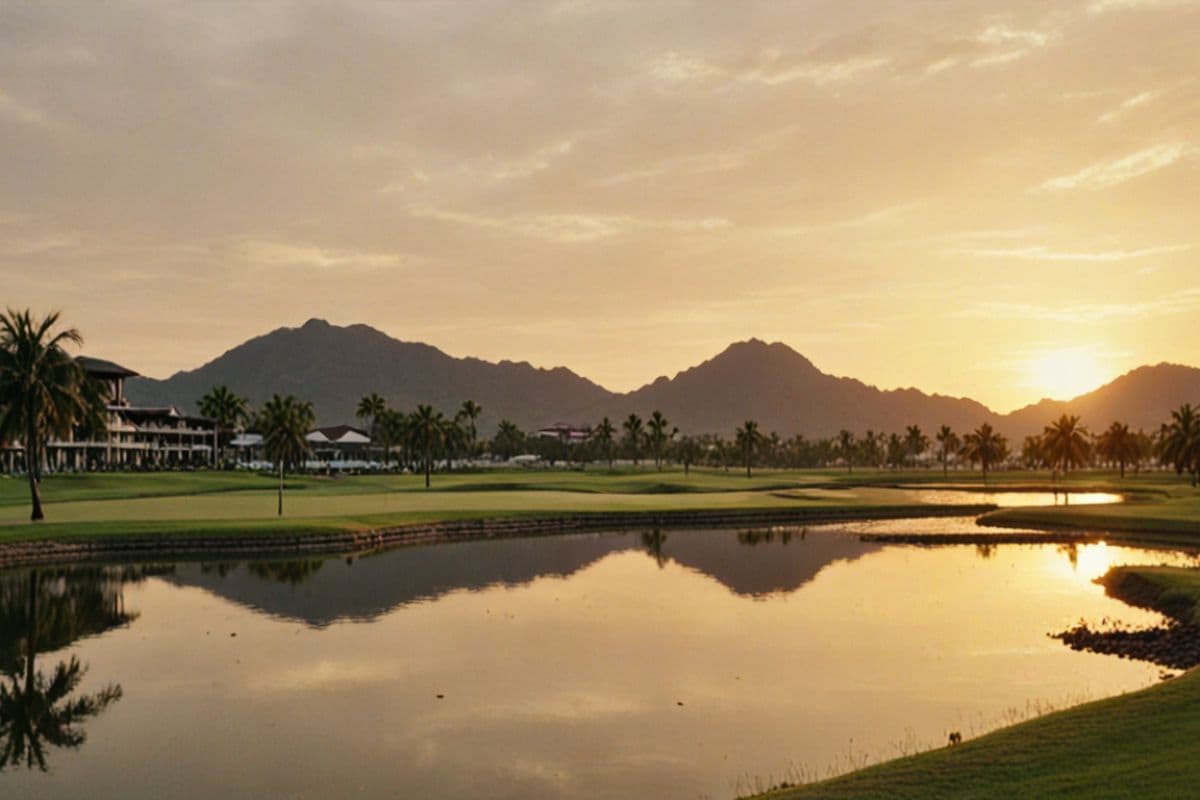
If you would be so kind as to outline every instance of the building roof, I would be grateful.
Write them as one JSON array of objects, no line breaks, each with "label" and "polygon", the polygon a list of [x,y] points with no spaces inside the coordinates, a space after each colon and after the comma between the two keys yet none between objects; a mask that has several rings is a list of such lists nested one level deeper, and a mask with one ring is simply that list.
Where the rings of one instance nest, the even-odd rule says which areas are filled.
[{"label": "building roof", "polygon": [[81,355],[75,359],[89,374],[102,377],[134,377],[140,374],[114,362]]},{"label": "building roof", "polygon": [[362,444],[369,444],[371,440],[368,434],[363,430],[346,425],[338,425],[315,429],[306,436],[307,441],[317,443]]}]

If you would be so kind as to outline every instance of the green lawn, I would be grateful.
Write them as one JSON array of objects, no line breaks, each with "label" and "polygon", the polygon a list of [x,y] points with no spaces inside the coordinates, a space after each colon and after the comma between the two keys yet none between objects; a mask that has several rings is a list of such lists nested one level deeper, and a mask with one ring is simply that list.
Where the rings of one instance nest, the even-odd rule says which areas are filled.
[{"label": "green lawn", "polygon": [[[863,769],[838,778],[794,789],[778,790],[763,796],[775,800],[905,798],[1076,798],[1084,800],[1103,798],[1180,798],[1200,795],[1200,759],[1195,756],[1200,735],[1200,669],[1193,669],[1182,676],[1145,690],[1076,707],[991,733],[953,748],[945,748]],[[1150,595],[1151,604],[1184,618],[1200,621],[1200,570],[1159,567],[1114,568],[1103,580],[1112,586],[1132,579],[1144,583],[1137,594],[1146,600],[1145,585],[1156,587],[1159,596]]]},{"label": "green lawn", "polygon": [[1127,503],[1108,505],[1000,509],[981,518],[982,523],[1010,527],[1063,528],[1115,532],[1154,534],[1191,534],[1200,539],[1200,491],[1192,488],[1185,481],[1161,475],[1120,482],[1119,487],[1129,494]]},{"label": "green lawn", "polygon": [[420,475],[353,476],[342,478],[299,476],[287,478],[284,519],[276,517],[276,480],[273,476],[242,473],[166,473],[48,476],[43,485],[46,521],[28,524],[27,484],[15,479],[0,480],[0,541],[148,533],[307,533],[357,531],[435,520],[581,513],[776,509],[787,508],[833,509],[917,506],[921,503],[899,490],[870,486],[837,488],[829,472],[763,472],[749,479],[738,471],[696,470],[685,476],[682,471],[506,471],[436,475],[432,490],[425,490]]},{"label": "green lawn", "polygon": [[[1051,487],[1044,473],[1005,473],[984,484],[976,473],[952,472],[948,481],[939,471],[758,471],[748,480],[740,470],[697,469],[685,476],[682,470],[622,469],[611,472],[597,467],[587,470],[503,470],[435,475],[432,490],[425,491],[421,475],[325,476],[289,476],[283,521],[276,517],[275,476],[242,472],[120,473],[48,476],[43,485],[46,522],[28,525],[28,488],[22,479],[0,478],[0,541],[73,536],[110,536],[124,533],[315,532],[355,531],[437,519],[641,511],[683,511],[800,508],[822,509],[917,505],[915,498],[891,487],[899,484],[935,488],[1044,490]],[[1089,473],[1062,484],[1076,491],[1092,490],[1134,492],[1129,506],[1007,510],[992,516],[1005,524],[1045,520],[1094,528],[1109,515],[1120,520],[1171,519],[1173,532],[1192,532],[1200,515],[1200,495],[1172,476],[1155,475],[1116,481],[1111,476]]]}]

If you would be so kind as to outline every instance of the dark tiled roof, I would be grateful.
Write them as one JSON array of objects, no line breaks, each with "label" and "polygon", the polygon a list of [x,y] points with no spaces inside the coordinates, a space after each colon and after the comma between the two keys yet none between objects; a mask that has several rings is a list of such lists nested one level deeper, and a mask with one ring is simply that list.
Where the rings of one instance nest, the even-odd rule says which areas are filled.
[{"label": "dark tiled roof", "polygon": [[334,441],[338,440],[348,432],[355,432],[365,437],[369,437],[368,432],[361,429],[346,425],[333,426],[316,428],[313,432],[319,432],[326,436],[329,440]]},{"label": "dark tiled roof", "polygon": [[96,376],[113,377],[132,377],[140,374],[125,367],[110,361],[81,355],[75,359],[89,373]]}]

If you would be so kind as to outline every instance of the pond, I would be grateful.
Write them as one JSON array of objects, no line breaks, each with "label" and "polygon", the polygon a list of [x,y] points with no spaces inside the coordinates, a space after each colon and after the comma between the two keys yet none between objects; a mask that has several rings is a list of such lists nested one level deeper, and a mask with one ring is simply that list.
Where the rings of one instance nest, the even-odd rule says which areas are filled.
[{"label": "pond", "polygon": [[[0,667],[3,671],[4,748],[23,741],[23,757],[0,773],[0,796],[25,798],[136,797],[728,798],[773,781],[816,774],[943,743],[951,730],[970,736],[1042,710],[1137,689],[1160,680],[1154,666],[1074,651],[1047,637],[1083,618],[1155,623],[1160,617],[1107,598],[1092,580],[1115,563],[1197,563],[1195,555],[1103,545],[924,548],[863,542],[851,533],[816,528],[805,531],[671,530],[473,542],[323,559],[28,569],[0,573]],[[60,712],[72,698],[90,701],[73,727],[54,714],[38,714],[57,669],[72,690],[50,700]],[[31,718],[40,726],[38,758],[21,735]],[[21,658],[29,640],[37,654],[31,674]]]}]

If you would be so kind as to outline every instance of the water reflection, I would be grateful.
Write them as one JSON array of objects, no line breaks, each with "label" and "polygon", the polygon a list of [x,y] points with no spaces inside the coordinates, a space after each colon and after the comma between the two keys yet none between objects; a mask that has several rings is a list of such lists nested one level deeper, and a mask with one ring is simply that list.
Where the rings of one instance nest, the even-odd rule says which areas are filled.
[{"label": "water reflection", "polygon": [[1003,507],[1026,507],[1112,504],[1122,502],[1124,498],[1119,494],[1100,492],[1072,492],[991,491],[919,489],[907,489],[905,493],[921,503],[941,505],[965,505],[988,504]]},{"label": "water reflection", "polygon": [[[177,565],[131,587],[117,571],[42,574],[34,586],[38,607],[30,614],[28,572],[2,574],[4,644],[19,657],[35,641],[47,688],[57,679],[46,652],[56,646],[69,685],[71,658],[94,667],[87,679],[125,684],[121,701],[88,723],[92,737],[73,757],[50,758],[49,774],[21,768],[0,776],[0,796],[73,799],[85,788],[96,796],[230,798],[306,796],[554,798],[568,800],[653,796],[666,799],[734,796],[737,775],[779,775],[793,762],[823,771],[853,744],[854,752],[883,757],[906,730],[915,746],[944,744],[947,729],[973,736],[1003,722],[1008,709],[1107,696],[1157,681],[1153,666],[1072,651],[1044,635],[1082,617],[1116,616],[1137,625],[1158,617],[1107,598],[1091,579],[1109,563],[1185,561],[1191,558],[1115,546],[997,545],[983,554],[970,547],[885,546],[814,529],[763,531],[648,531],[402,549],[359,557]],[[94,687],[79,683],[60,710],[86,691],[98,710],[105,702]],[[73,594],[77,608],[48,614],[52,605]],[[123,598],[142,613],[131,627]],[[42,620],[32,638],[28,619]]]},{"label": "water reflection", "polygon": [[44,671],[37,666],[37,655],[61,650],[82,637],[95,635],[131,622],[137,615],[125,612],[121,584],[128,573],[99,568],[11,572],[0,575],[0,672],[4,675],[0,688],[0,770],[13,767],[48,770],[48,748],[77,749],[87,740],[82,723],[96,716],[122,697],[122,686],[112,683],[92,693],[77,693],[89,668],[74,655]]},{"label": "water reflection", "polygon": [[[847,536],[806,537],[806,532],[791,530],[748,530],[731,537],[728,531],[694,530],[665,531],[657,529],[635,534],[590,534],[537,539],[469,542],[431,547],[413,547],[361,554],[354,558],[341,558],[180,564],[164,579],[181,586],[197,586],[234,602],[280,618],[298,620],[315,627],[325,627],[345,619],[370,620],[407,605],[428,602],[457,591],[480,591],[499,586],[522,586],[544,577],[572,575],[613,553],[641,550],[662,569],[671,562],[714,579],[736,594],[755,597],[794,592],[829,565],[877,551],[883,546]],[[795,543],[785,554],[778,549]]]}]

